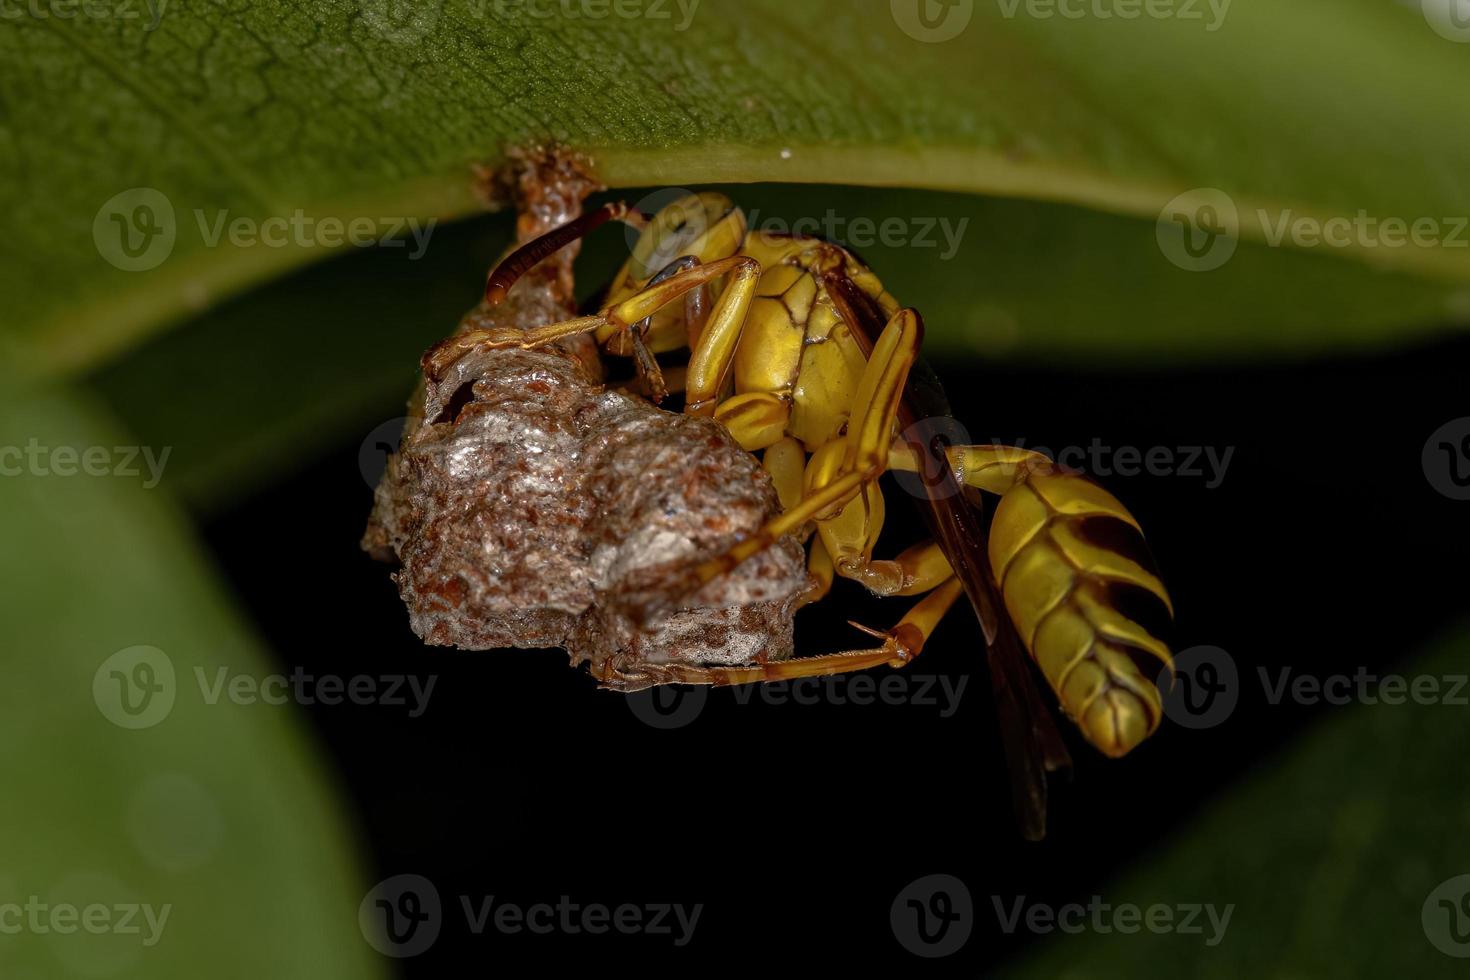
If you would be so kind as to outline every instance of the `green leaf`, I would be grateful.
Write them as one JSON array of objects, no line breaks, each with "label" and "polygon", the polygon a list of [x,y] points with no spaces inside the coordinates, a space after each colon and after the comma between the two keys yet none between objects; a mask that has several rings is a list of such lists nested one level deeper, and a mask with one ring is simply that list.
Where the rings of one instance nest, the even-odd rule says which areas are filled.
[{"label": "green leaf", "polygon": [[[1201,936],[1175,932],[1097,933],[1050,937],[1006,974],[1020,978],[1196,977],[1203,978],[1448,976],[1461,974],[1463,961],[1449,957],[1435,942],[1470,953],[1470,946],[1447,935],[1445,911],[1429,899],[1441,885],[1470,872],[1470,840],[1465,835],[1470,789],[1459,775],[1470,744],[1463,708],[1448,702],[1425,705],[1411,701],[1323,709],[1338,711],[1278,757],[1261,762],[1256,772],[1134,871],[1102,892],[1109,904],[1206,903],[1235,906],[1222,940],[1208,947],[1209,923]],[[1463,696],[1457,687],[1470,669],[1470,623],[1448,634],[1405,673],[1410,679],[1435,678],[1440,695]],[[977,897],[977,915],[993,915],[989,896]],[[1455,899],[1470,887],[1468,879],[1449,886]]]},{"label": "green leaf", "polygon": [[[973,4],[973,18],[952,39],[937,41],[903,3],[832,1],[600,5],[606,16],[538,17],[551,7],[508,0],[430,0],[407,7],[384,0],[308,5],[275,0],[232,6],[197,2],[162,4],[160,19],[90,16],[19,14],[0,31],[0,85],[15,96],[0,101],[0,147],[14,164],[0,197],[15,231],[0,244],[10,315],[1,336],[11,355],[47,371],[90,366],[171,322],[331,251],[318,233],[278,247],[207,241],[233,219],[445,219],[474,212],[470,165],[497,162],[508,144],[557,139],[589,152],[611,186],[777,181],[913,186],[1072,203],[1153,222],[1176,195],[1194,188],[1220,188],[1239,212],[1240,235],[1259,240],[1287,208],[1299,216],[1451,220],[1470,211],[1470,90],[1461,84],[1466,49],[1439,36],[1412,6],[1373,0],[1236,0],[1219,20],[1209,4],[1174,4],[1178,16],[1129,20],[1034,15],[1053,7],[1024,1]],[[1366,246],[1357,241],[1321,251],[1425,277],[1410,335],[1467,315],[1445,287],[1470,280],[1470,249]],[[1173,268],[1138,276],[1136,265],[1112,292],[1133,292],[1146,334],[1166,330],[1146,313],[1183,288]],[[1301,309],[1263,309],[1259,318],[1290,329]],[[1073,336],[1090,329],[1085,308],[1065,324]],[[1046,235],[1063,244],[1075,233],[1066,223]],[[140,253],[135,263],[122,252],[124,230]]]},{"label": "green leaf", "polygon": [[[1453,292],[1438,293],[1402,273],[1372,272],[1332,257],[1243,244],[1228,265],[1207,276],[1172,267],[1158,250],[1152,224],[1067,206],[935,192],[765,185],[725,187],[759,228],[781,229],[801,222],[854,241],[894,294],[925,314],[926,350],[941,368],[944,356],[1085,364],[1125,358],[1134,367],[1147,362],[1222,361],[1266,354],[1293,356],[1374,348],[1391,342],[1408,324],[1440,322]],[[343,257],[282,280],[199,317],[190,326],[105,367],[94,379],[131,428],[152,444],[174,447],[170,486],[197,506],[216,508],[333,445],[355,445],[384,420],[400,416],[417,374],[419,356],[477,302],[486,271],[510,239],[510,217],[501,215],[443,228],[420,262],[387,248]],[[577,263],[580,291],[593,295],[626,259],[627,236],[613,227],[592,236]],[[903,231],[887,241],[877,230],[894,220]],[[1266,310],[1290,310],[1290,331]]]},{"label": "green leaf", "polygon": [[[357,930],[357,908],[366,890],[335,791],[291,708],[206,699],[194,670],[257,678],[278,671],[219,592],[216,577],[160,489],[145,489],[147,467],[123,456],[134,442],[94,409],[60,392],[10,389],[0,406],[0,540],[0,620],[6,624],[5,683],[0,690],[0,768],[8,775],[0,815],[9,845],[0,872],[0,902],[37,907],[41,926],[0,938],[0,972],[13,977],[132,976],[163,980],[211,975],[354,980],[382,976],[381,962]],[[131,922],[141,933],[52,930],[51,909],[122,902],[150,907]],[[95,446],[91,468],[110,475],[69,475]],[[135,465],[145,476],[135,479],[119,472]]]}]

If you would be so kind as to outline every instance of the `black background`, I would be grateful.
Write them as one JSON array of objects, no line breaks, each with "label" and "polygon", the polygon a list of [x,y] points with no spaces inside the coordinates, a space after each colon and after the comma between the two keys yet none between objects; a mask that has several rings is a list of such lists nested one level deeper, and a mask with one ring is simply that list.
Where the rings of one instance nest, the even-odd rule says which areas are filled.
[{"label": "black background", "polygon": [[[370,501],[354,440],[209,524],[207,541],[288,671],[437,676],[428,711],[417,720],[390,706],[310,708],[309,721],[339,773],[374,879],[410,872],[431,878],[445,902],[445,930],[430,952],[398,964],[403,977],[437,977],[456,964],[596,962],[631,954],[625,964],[761,967],[778,949],[841,963],[917,966],[889,929],[889,904],[916,877],[943,872],[961,877],[976,900],[977,927],[965,950],[943,963],[969,969],[999,962],[1033,939],[1000,933],[987,896],[1023,894],[1038,902],[1082,901],[1159,845],[1328,707],[1271,706],[1251,683],[1227,725],[1199,732],[1168,725],[1124,761],[1105,761],[1068,731],[1077,769],[1054,793],[1049,839],[1028,845],[1015,832],[977,624],[969,613],[951,615],[910,671],[968,681],[957,712],[945,719],[934,705],[740,702],[727,690],[714,692],[691,725],[663,731],[640,720],[623,696],[602,692],[557,651],[464,652],[424,647],[411,632],[387,570],[357,550]],[[1058,446],[1235,447],[1222,485],[1183,475],[1103,478],[1144,525],[1178,610],[1176,650],[1209,643],[1226,649],[1245,674],[1262,665],[1340,673],[1405,659],[1465,610],[1463,506],[1436,494],[1421,472],[1420,449],[1437,426],[1465,414],[1463,369],[1470,343],[1462,340],[1405,353],[1295,365],[1126,375],[939,364],[956,415],[976,435]],[[459,905],[460,895],[518,903],[704,903],[692,944],[676,949],[670,936],[471,934]],[[901,616],[902,600],[878,601],[842,585],[832,600],[798,619],[798,642],[822,650],[861,639],[841,624],[849,616],[880,625]],[[290,553],[262,550],[261,541],[285,541]]]}]

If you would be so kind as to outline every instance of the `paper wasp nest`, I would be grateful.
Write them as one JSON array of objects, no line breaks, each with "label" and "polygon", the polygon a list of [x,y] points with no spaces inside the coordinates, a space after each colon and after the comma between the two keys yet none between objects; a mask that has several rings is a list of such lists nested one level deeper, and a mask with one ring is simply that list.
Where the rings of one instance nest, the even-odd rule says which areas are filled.
[{"label": "paper wasp nest", "polygon": [[[436,377],[427,377],[410,404],[410,421],[379,485],[363,546],[379,557],[402,562],[395,578],[415,632],[427,643],[471,649],[565,647],[575,662],[615,668],[607,683],[627,690],[641,687],[638,662],[730,665],[791,655],[793,602],[807,584],[802,549],[788,538],[686,598],[692,567],[749,535],[780,510],[773,487],[758,462],[712,420],[663,411],[643,399],[602,388],[596,352],[587,344],[527,351],[470,348]],[[527,327],[570,316],[567,272],[552,260],[518,283],[504,303],[469,313],[460,331],[492,323]],[[521,238],[567,217],[556,209],[532,222],[523,204]]]}]

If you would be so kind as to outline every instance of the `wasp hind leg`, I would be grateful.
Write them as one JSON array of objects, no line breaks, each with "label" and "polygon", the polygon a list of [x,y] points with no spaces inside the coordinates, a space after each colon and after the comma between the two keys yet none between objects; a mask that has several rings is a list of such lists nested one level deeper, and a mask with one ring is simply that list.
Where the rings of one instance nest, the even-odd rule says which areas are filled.
[{"label": "wasp hind leg", "polygon": [[857,628],[884,641],[878,647],[758,663],[744,667],[704,667],[681,664],[654,664],[644,663],[623,667],[609,666],[595,674],[604,686],[623,691],[636,691],[650,686],[666,684],[693,684],[728,686],[840,674],[882,666],[903,667],[918,656],[939,622],[963,593],[962,584],[953,576],[914,605],[898,624],[884,632],[853,623]]}]

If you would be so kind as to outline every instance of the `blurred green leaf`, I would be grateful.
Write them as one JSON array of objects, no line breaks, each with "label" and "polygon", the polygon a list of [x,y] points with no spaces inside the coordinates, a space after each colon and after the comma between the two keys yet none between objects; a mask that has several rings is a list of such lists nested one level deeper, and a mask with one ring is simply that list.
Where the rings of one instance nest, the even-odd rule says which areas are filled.
[{"label": "blurred green leaf", "polygon": [[[1470,955],[1470,944],[1452,940],[1445,909],[1429,899],[1444,882],[1470,874],[1470,787],[1458,776],[1470,746],[1461,685],[1470,668],[1470,623],[1438,642],[1427,655],[1392,671],[1410,678],[1436,677],[1440,695],[1457,696],[1461,703],[1359,705],[1340,708],[1280,756],[1262,761],[1259,770],[1160,847],[1159,852],[1101,894],[1109,904],[1206,903],[1235,906],[1221,942],[1205,945],[1213,930],[1202,914],[1203,935],[1158,932],[1053,934],[1005,975],[1066,980],[1127,977],[1268,978],[1323,977],[1344,978],[1463,976],[1463,961],[1441,951],[1435,941]],[[977,915],[995,915],[990,896],[977,896]],[[1470,892],[1470,877],[1450,886],[1453,900]],[[1456,925],[1462,931],[1470,922],[1455,908]]]},{"label": "blurred green leaf", "polygon": [[[10,316],[0,337],[13,355],[47,371],[86,366],[237,291],[328,253],[319,233],[276,247],[207,241],[233,219],[443,219],[473,212],[469,166],[499,160],[506,144],[555,139],[588,151],[612,186],[755,180],[926,187],[1067,202],[1153,221],[1178,193],[1205,186],[1229,193],[1245,236],[1259,240],[1277,215],[1447,220],[1470,213],[1470,90],[1461,84],[1467,50],[1437,35],[1413,5],[1373,0],[1238,0],[1225,8],[1198,2],[1165,18],[1036,17],[1029,2],[973,5],[973,21],[927,26],[906,3],[842,0],[636,5],[645,16],[549,17],[516,0],[433,0],[411,5],[378,0],[311,5],[268,0],[251,4],[165,3],[158,18],[17,15],[0,32],[0,86],[21,96],[0,101],[0,147],[14,164],[0,197],[14,230],[0,244]],[[1432,278],[1411,305],[1419,317],[1395,337],[1466,316],[1464,304],[1447,304],[1444,284],[1470,280],[1470,249],[1362,246],[1323,250]],[[1137,290],[1138,330],[1157,339],[1165,330],[1146,316],[1182,279],[1155,261],[1131,266],[1112,291]],[[1263,307],[1259,319],[1288,331],[1331,291],[1313,291],[1301,305]],[[1088,308],[1071,309],[1060,333],[1080,337],[1093,327]],[[1026,295],[1057,288],[1046,276],[1023,279]],[[1062,247],[1074,233],[1066,223],[1048,233]],[[968,17],[969,4],[942,7],[948,17]]]},{"label": "blurred green leaf", "polygon": [[[0,690],[0,769],[7,774],[0,812],[8,846],[0,870],[0,902],[45,906],[141,903],[154,911],[131,920],[140,934],[54,931],[46,908],[38,912],[43,928],[0,937],[0,973],[7,977],[129,976],[160,980],[220,976],[361,980],[382,975],[381,961],[359,934],[356,911],[366,889],[333,786],[289,707],[206,700],[194,671],[260,678],[277,670],[218,591],[215,576],[161,490],[150,489],[146,463],[123,458],[134,441],[92,408],[55,390],[29,391],[11,386],[0,404],[0,446],[21,448],[0,458],[0,618],[6,625],[6,682]],[[63,475],[86,464],[110,475]],[[130,465],[142,471],[138,479],[115,473]]]},{"label": "blurred green leaf", "polygon": [[[1173,267],[1159,253],[1152,224],[1077,208],[939,192],[784,185],[726,186],[757,226],[778,228],[819,221],[852,238],[894,294],[925,313],[927,351],[941,368],[944,356],[1082,363],[1126,357],[1133,366],[1153,361],[1223,361],[1270,354],[1283,356],[1370,349],[1390,343],[1405,323],[1436,323],[1451,292],[1437,294],[1406,274],[1371,270],[1327,256],[1243,244],[1229,265],[1203,277]],[[509,215],[497,215],[440,229],[430,252],[416,263],[390,249],[341,257],[254,291],[100,370],[94,379],[127,424],[153,444],[174,447],[170,484],[195,505],[217,508],[331,445],[356,444],[380,423],[399,415],[417,376],[419,355],[478,301],[485,272],[511,238]],[[591,237],[577,265],[582,295],[595,294],[627,256],[627,235],[613,227]],[[934,218],[924,244],[877,235],[884,220]],[[1290,309],[1295,329],[1285,331],[1268,310]]]}]

